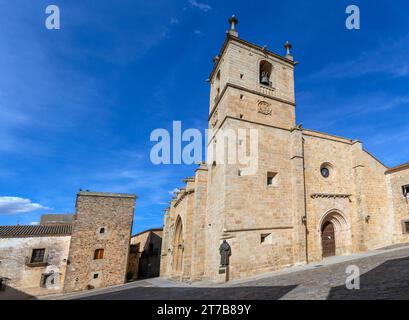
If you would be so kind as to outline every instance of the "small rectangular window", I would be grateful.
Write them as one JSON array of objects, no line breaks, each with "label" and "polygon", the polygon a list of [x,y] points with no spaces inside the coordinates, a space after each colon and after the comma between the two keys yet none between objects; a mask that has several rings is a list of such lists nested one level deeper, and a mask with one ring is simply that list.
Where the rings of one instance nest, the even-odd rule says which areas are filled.
[{"label": "small rectangular window", "polygon": [[404,221],[404,233],[409,233],[409,221]]},{"label": "small rectangular window", "polygon": [[30,262],[33,263],[40,263],[44,262],[45,250],[46,249],[33,249],[31,258]]},{"label": "small rectangular window", "polygon": [[94,260],[103,259],[104,253],[104,249],[96,249],[94,253]]},{"label": "small rectangular window", "polygon": [[409,185],[404,185],[406,186],[402,186],[402,190],[403,194],[405,197],[409,197]]},{"label": "small rectangular window", "polygon": [[97,279],[99,276],[98,272],[97,274],[96,272],[93,276],[93,279]]},{"label": "small rectangular window", "polygon": [[277,173],[272,172],[268,172],[267,175],[267,186],[271,186],[275,185],[275,180],[276,180],[275,178],[277,174]]}]

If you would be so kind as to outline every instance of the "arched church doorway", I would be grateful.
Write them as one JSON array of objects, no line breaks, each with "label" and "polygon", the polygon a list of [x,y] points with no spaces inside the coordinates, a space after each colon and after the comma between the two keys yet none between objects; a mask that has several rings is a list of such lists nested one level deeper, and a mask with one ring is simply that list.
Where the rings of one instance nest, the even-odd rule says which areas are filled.
[{"label": "arched church doorway", "polygon": [[175,273],[179,273],[182,271],[183,257],[184,246],[183,241],[183,226],[182,221],[180,217],[178,217],[176,224],[174,237],[173,250],[173,272]]},{"label": "arched church doorway", "polygon": [[329,211],[323,215],[318,226],[318,231],[320,234],[322,258],[333,256],[338,255],[350,254],[352,248],[352,244],[351,231],[350,226],[346,219],[344,214],[338,210],[334,209]]},{"label": "arched church doorway", "polygon": [[322,255],[325,259],[325,257],[335,256],[336,252],[335,233],[335,231],[333,223],[329,221],[325,222],[322,228],[321,234],[322,250]]}]

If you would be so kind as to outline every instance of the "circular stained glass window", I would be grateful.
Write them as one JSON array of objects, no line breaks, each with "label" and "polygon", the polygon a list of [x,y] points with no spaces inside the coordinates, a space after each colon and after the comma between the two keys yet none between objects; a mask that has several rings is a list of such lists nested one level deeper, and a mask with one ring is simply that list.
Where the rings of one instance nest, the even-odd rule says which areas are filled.
[{"label": "circular stained glass window", "polygon": [[326,167],[322,167],[321,170],[321,174],[324,178],[328,178],[330,174],[330,172],[328,168]]}]

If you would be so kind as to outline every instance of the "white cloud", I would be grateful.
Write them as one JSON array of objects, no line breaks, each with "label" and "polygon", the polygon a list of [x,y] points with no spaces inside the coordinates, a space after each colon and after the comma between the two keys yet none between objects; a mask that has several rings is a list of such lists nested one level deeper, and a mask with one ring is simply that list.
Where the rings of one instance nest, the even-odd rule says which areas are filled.
[{"label": "white cloud", "polygon": [[203,34],[202,33],[200,30],[194,30],[194,34],[199,36]]},{"label": "white cloud", "polygon": [[207,12],[211,10],[211,6],[205,3],[201,3],[195,0],[189,0],[189,2],[192,6],[197,8],[205,12]]},{"label": "white cloud", "polygon": [[39,222],[33,221],[28,224],[34,226],[35,225],[39,225]]},{"label": "white cloud", "polygon": [[18,197],[2,196],[4,197],[0,197],[0,215],[4,215],[24,213],[40,210],[49,210],[49,208],[37,203],[33,203],[31,200]]},{"label": "white cloud", "polygon": [[174,194],[180,191],[178,188],[174,188],[173,190],[168,191],[168,193],[172,196],[176,195]]}]

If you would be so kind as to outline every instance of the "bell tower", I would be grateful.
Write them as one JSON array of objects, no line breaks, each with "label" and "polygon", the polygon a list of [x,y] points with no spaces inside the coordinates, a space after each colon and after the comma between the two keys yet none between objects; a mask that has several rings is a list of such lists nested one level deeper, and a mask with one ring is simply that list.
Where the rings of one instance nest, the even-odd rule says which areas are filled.
[{"label": "bell tower", "polygon": [[231,27],[226,33],[226,38],[219,54],[213,58],[214,66],[209,79],[211,85],[210,94],[209,129],[217,129],[226,117],[288,129],[294,128],[295,124],[294,68],[295,63],[291,54],[291,45],[288,41],[285,45],[286,53],[283,57],[271,51],[266,46],[262,47],[246,41],[240,38],[237,30],[238,20],[234,15],[228,21]]},{"label": "bell tower", "polygon": [[[296,64],[291,54],[291,43],[285,43],[283,55],[272,52],[265,46],[259,46],[240,38],[237,28],[239,22],[233,15],[229,20],[230,28],[226,33],[226,37],[220,52],[214,59],[214,66],[209,78],[210,84],[208,147],[208,172],[206,228],[206,237],[207,241],[205,275],[211,278],[241,277],[258,272],[304,262],[306,255],[305,239],[306,231],[302,221],[305,211],[304,201],[302,132],[295,124],[294,68]],[[225,239],[231,247],[231,254],[228,269],[225,273],[218,269],[220,257],[218,249]],[[234,157],[245,153],[248,161],[240,161],[244,158]]]}]

